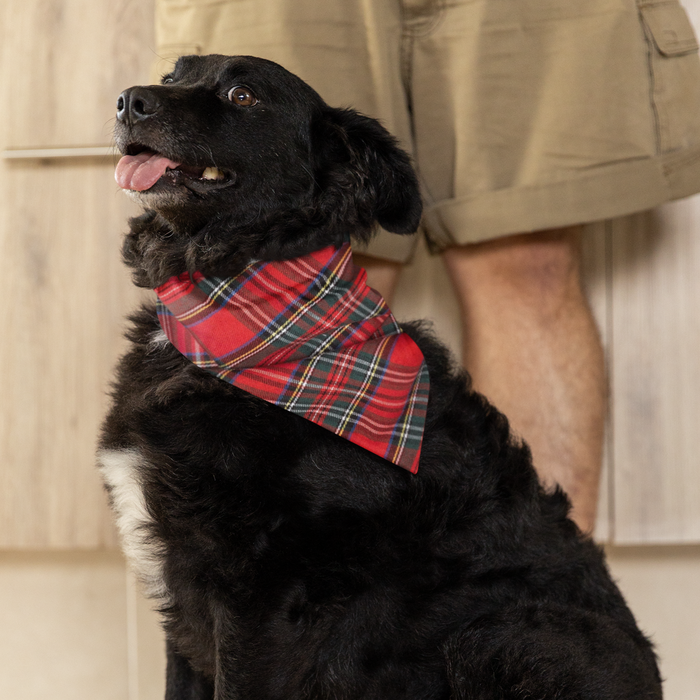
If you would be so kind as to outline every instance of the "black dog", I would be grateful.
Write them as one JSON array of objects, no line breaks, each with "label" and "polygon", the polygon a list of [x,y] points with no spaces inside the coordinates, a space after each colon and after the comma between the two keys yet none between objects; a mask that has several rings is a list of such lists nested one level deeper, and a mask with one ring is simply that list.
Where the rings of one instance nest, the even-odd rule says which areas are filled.
[{"label": "black dog", "polygon": [[[153,306],[146,306],[132,318],[131,349],[119,364],[113,407],[103,427],[99,459],[129,557],[162,610],[168,643],[167,697],[171,700],[278,699],[648,700],[662,698],[655,656],[609,576],[600,550],[567,518],[568,502],[561,490],[546,494],[537,480],[527,447],[512,439],[506,419],[470,388],[468,375],[454,366],[445,349],[418,323],[403,327],[423,351],[430,374],[430,396],[419,470],[415,475],[303,418],[242,391],[190,362],[165,338]],[[130,88],[119,99],[115,141],[127,158],[118,168],[118,181],[145,205],[145,214],[133,220],[123,250],[137,285],[154,289],[175,275],[236,276],[253,261],[289,260],[353,238],[367,240],[376,224],[402,235],[416,230],[421,211],[418,187],[408,159],[378,122],[348,110],[330,109],[310,87],[274,63],[249,57],[183,57],[161,86]]]}]

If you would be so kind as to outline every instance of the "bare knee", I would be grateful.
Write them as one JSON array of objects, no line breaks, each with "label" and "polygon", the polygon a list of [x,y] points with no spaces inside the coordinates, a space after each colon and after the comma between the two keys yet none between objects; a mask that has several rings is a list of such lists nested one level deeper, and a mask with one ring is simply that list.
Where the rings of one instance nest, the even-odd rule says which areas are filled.
[{"label": "bare knee", "polygon": [[502,303],[529,308],[548,317],[569,302],[584,303],[580,283],[580,233],[578,228],[572,228],[510,236],[492,241],[449,249],[445,254],[445,262],[459,295],[464,303],[479,303],[480,297],[484,298],[484,303],[498,304]]},{"label": "bare knee", "polygon": [[482,263],[489,269],[492,275],[509,280],[510,284],[524,292],[558,293],[569,287],[572,281],[579,279],[579,256],[578,239],[565,231],[556,232],[536,233],[510,237],[500,242],[484,252]]}]

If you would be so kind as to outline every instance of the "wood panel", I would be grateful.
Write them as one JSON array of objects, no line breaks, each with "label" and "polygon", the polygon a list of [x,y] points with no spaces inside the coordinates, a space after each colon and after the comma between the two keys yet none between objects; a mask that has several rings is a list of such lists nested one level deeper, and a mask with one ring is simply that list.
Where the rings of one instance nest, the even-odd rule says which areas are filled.
[{"label": "wood panel", "polygon": [[[0,163],[0,253],[5,269],[0,320],[5,335],[0,346],[0,395],[5,415],[0,427],[0,547],[96,547],[114,544],[113,534],[91,458],[95,435],[105,405],[104,388],[117,350],[123,312],[133,304],[134,294],[117,258],[126,205],[112,181],[111,166],[106,160],[84,159],[75,161]],[[613,489],[611,505],[601,502],[601,518],[613,511],[616,542],[681,542],[700,541],[700,485],[693,442],[698,430],[700,380],[698,362],[698,283],[695,278],[700,255],[694,232],[700,225],[700,204],[693,200],[592,229],[587,239],[586,276],[590,299],[608,347],[612,376],[613,430],[610,451]],[[82,146],[108,144],[116,96],[126,86],[147,80],[153,59],[152,0],[4,0],[0,5],[0,49],[2,60],[0,100],[10,106],[0,124],[1,149]],[[400,317],[432,316],[440,335],[459,353],[460,334],[457,307],[441,262],[421,253],[401,280],[395,309]],[[691,0],[691,14],[700,12],[700,1]],[[599,526],[599,536],[607,539],[607,521]]]},{"label": "wood panel", "polygon": [[700,579],[700,547],[694,546],[666,546],[605,547],[610,569],[637,620],[640,629],[652,638],[659,661],[663,680],[663,700],[698,700],[700,682],[700,666],[697,661],[700,648],[700,598],[697,593]]},{"label": "wood panel", "polygon": [[[8,700],[138,700],[128,696],[128,686],[125,577],[123,559],[115,552],[47,553],[5,552],[0,554],[0,649],[2,668],[0,675],[0,697]],[[156,700],[156,696],[144,696],[141,700]]]},{"label": "wood panel", "polygon": [[127,86],[147,80],[150,64],[155,60],[153,33],[153,0],[2,0],[3,22],[1,33],[3,58],[4,104],[13,107],[4,111],[4,148],[18,148],[110,144],[117,95]]},{"label": "wood panel", "polygon": [[[4,304],[0,306],[0,394],[4,418],[0,424],[0,548],[88,548],[116,546],[114,532],[94,463],[94,450],[99,424],[105,410],[108,381],[121,344],[124,313],[135,304],[136,293],[120,261],[119,250],[127,216],[135,212],[113,181],[113,158],[81,158],[50,161],[0,161],[0,254],[4,273],[0,281]],[[116,97],[124,87],[147,80],[152,54],[153,9],[151,0],[4,0],[0,5],[1,103],[10,106],[0,124],[0,150],[25,147],[84,146],[108,142]]]},{"label": "wood panel", "polygon": [[616,220],[613,225],[612,248],[612,355],[614,460],[615,543],[700,542],[700,479],[697,438],[700,433],[700,296],[700,197],[695,198],[667,205],[654,211]]},{"label": "wood panel", "polygon": [[0,429],[0,547],[49,548],[102,546],[114,543],[110,518],[104,506],[104,498],[94,465],[94,448],[100,420],[105,411],[107,382],[119,349],[123,315],[134,303],[134,290],[119,261],[120,241],[126,214],[126,200],[113,183],[111,166],[98,163],[61,162],[50,165],[3,165],[0,186],[11,206],[5,209],[0,255],[6,270],[0,282],[3,298],[12,302],[0,306],[0,324],[6,335],[0,347],[0,393],[6,411]]}]

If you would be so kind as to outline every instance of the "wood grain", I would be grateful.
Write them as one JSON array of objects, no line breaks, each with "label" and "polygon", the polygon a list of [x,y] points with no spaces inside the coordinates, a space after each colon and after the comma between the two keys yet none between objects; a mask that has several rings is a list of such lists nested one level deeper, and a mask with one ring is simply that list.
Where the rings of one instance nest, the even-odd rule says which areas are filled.
[{"label": "wood grain", "polygon": [[[55,549],[114,547],[116,539],[94,464],[94,448],[100,422],[105,411],[109,376],[121,346],[124,313],[135,304],[136,293],[120,261],[119,249],[127,215],[135,213],[114,182],[111,159],[86,157],[75,160],[0,160],[0,258],[2,265],[0,319],[3,335],[0,345],[0,548]],[[126,86],[146,81],[152,60],[153,6],[150,0],[5,0],[0,5],[0,103],[10,106],[0,124],[0,150],[90,146],[108,143],[116,98]]]},{"label": "wood grain", "polygon": [[[91,457],[98,426],[105,407],[104,389],[119,347],[123,315],[136,298],[117,255],[128,207],[112,182],[111,165],[104,160],[85,158],[76,160],[0,162],[0,257],[3,261],[0,360],[0,398],[4,415],[0,427],[0,547],[56,548],[112,546],[115,540]],[[620,543],[700,541],[700,488],[695,443],[700,421],[700,366],[697,360],[700,338],[698,265],[700,250],[695,232],[700,224],[700,206],[695,198],[646,214],[588,228],[584,261],[587,289],[611,360],[612,424],[608,467],[600,512],[598,537]],[[154,58],[153,0],[4,0],[0,5],[0,101],[10,106],[0,124],[0,150],[91,147],[109,142],[116,97],[126,86],[147,81]],[[459,353],[460,335],[457,305],[441,262],[421,252],[401,280],[394,309],[400,317],[431,316],[440,335]],[[700,1],[690,1],[691,16],[700,12]]]},{"label": "wood grain", "polygon": [[700,240],[697,233],[700,222],[700,198],[695,198],[667,205],[654,211],[615,221],[612,240],[612,356],[614,456],[615,543],[700,542],[700,478],[697,440],[700,433],[700,288]]},{"label": "wood grain", "polygon": [[13,301],[0,307],[0,325],[7,334],[0,348],[0,394],[3,398],[4,418],[0,427],[0,547],[46,548],[95,547],[114,544],[111,522],[94,465],[94,448],[101,418],[105,411],[108,379],[120,348],[124,314],[135,302],[135,293],[119,258],[120,239],[127,211],[125,199],[112,180],[112,167],[96,164],[3,166],[0,187],[11,206],[6,209],[0,258],[7,263],[0,283],[3,298]]},{"label": "wood grain", "polygon": [[150,65],[155,59],[153,33],[153,0],[3,0],[3,26],[2,33],[4,104],[13,107],[4,111],[5,133],[2,148],[36,148],[103,145],[110,142],[117,97],[127,86],[147,81]]}]

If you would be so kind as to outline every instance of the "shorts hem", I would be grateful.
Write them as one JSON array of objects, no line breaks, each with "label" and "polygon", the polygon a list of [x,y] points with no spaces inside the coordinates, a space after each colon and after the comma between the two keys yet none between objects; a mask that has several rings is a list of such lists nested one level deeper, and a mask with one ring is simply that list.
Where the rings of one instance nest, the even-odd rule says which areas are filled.
[{"label": "shorts hem", "polygon": [[565,227],[618,217],[649,209],[668,201],[685,197],[700,191],[700,148],[689,152],[685,150],[682,156],[676,154],[610,165],[594,174],[583,175],[573,179],[536,186],[498,190],[459,199],[439,202],[427,208],[424,214],[423,223],[432,253],[437,253],[449,247],[483,241],[504,236]]}]

